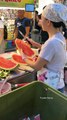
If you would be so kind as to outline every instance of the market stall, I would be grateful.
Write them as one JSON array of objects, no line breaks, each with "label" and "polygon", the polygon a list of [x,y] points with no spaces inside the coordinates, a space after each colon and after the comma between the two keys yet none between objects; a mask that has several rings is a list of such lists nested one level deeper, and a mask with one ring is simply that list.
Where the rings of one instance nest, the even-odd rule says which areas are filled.
[{"label": "market stall", "polygon": [[[4,54],[0,54],[0,60],[1,58],[0,65],[0,80],[4,83],[1,85],[0,92],[0,120],[20,120],[24,119],[31,120],[44,120],[48,119],[53,120],[67,120],[67,106],[66,108],[67,102],[67,97],[63,94],[57,90],[54,89],[46,84],[45,84],[42,82],[37,81],[37,77],[36,76],[37,72],[26,64],[23,60],[23,56],[22,56],[18,53],[19,49],[20,48],[27,57],[34,62],[37,59],[33,59],[38,55],[38,49],[32,49],[27,43],[25,47],[25,41],[24,43],[22,42],[23,47],[22,49],[21,42],[17,42],[22,40],[16,40],[15,44],[17,44],[13,50],[13,52],[7,52],[8,50]],[[5,93],[2,92],[6,90],[4,89],[7,88],[7,84],[8,82],[10,86],[11,84],[9,91]],[[18,59],[15,60],[13,55],[16,55],[16,57],[19,58],[19,62],[18,63]],[[9,45],[8,43],[10,49],[11,47],[12,41],[10,39]],[[15,85],[19,85],[17,86],[20,87],[14,90]],[[6,84],[6,86],[3,90],[3,85],[4,87]],[[5,0],[4,5],[5,5],[6,0]],[[7,5],[9,4],[9,0],[8,0],[8,4]],[[16,3],[12,4],[15,5],[15,4]],[[15,66],[10,66],[13,65]],[[12,51],[11,49],[10,51]],[[31,57],[32,56],[34,57]]]},{"label": "market stall", "polygon": [[[15,20],[17,16],[17,12],[19,9],[23,10],[21,9],[25,10],[25,5],[28,4],[32,4],[30,5],[34,4],[34,0],[29,0],[23,1],[21,0],[20,2],[18,1],[12,1],[14,0],[11,1],[7,0],[9,1],[4,0],[6,1],[0,1],[0,18],[3,20],[4,24],[7,28],[7,39],[4,40],[5,44],[5,52],[14,51],[15,49],[15,45],[14,41],[15,39],[14,32],[15,24]],[[29,12],[25,11],[25,17],[26,17],[30,19],[32,19],[33,15],[32,12]]]},{"label": "market stall", "polygon": [[[21,64],[18,63],[16,68],[11,68],[13,69],[7,68],[9,69],[5,68],[4,69],[2,64],[2,68],[0,64],[0,79],[2,81],[4,81],[6,78],[7,82],[8,82],[12,84],[12,85],[22,83],[28,83],[33,81],[36,80],[36,71],[27,65],[24,64],[22,60],[21,59],[22,63],[20,63]],[[3,54],[0,54],[0,62],[1,64],[1,58],[3,63],[3,59],[2,58],[6,59],[8,62],[8,60],[12,60],[13,62],[12,57],[14,55],[18,56],[16,55],[21,56],[19,55],[18,55],[16,51],[12,52],[8,52]],[[8,64],[12,64],[9,62],[7,65],[8,67]],[[20,59],[18,58],[16,59],[19,59],[19,62],[20,62]],[[6,67],[6,63],[5,62],[5,67]],[[6,74],[7,73],[9,74]]]},{"label": "market stall", "polygon": [[[25,9],[25,5],[27,4],[32,5],[34,4],[34,0],[30,0],[22,1],[23,0],[19,1],[12,1],[14,0],[10,1],[9,0],[5,1],[7,0],[3,1],[4,0],[0,1],[0,16],[7,28],[7,39],[5,41],[5,48],[6,46],[5,52],[4,54],[0,54],[0,57],[3,57],[7,59],[11,59],[12,54],[16,52],[16,46],[14,40],[15,42],[14,34],[14,30],[15,26],[14,23],[15,25],[15,20],[17,16],[16,17],[17,13],[17,10],[20,9],[20,10]],[[28,66],[24,66],[24,70],[23,67],[21,68],[18,67],[17,69],[10,71],[9,75],[4,78],[5,79],[9,79],[6,81],[8,81],[12,84],[26,82],[30,82],[34,80],[36,80],[36,71],[31,68]],[[25,17],[30,18],[31,20],[32,16],[32,12],[34,11],[29,12],[31,11],[25,11]],[[4,69],[3,75],[4,74],[6,73]],[[12,51],[14,52],[11,52]],[[2,73],[2,70],[1,71]]]}]

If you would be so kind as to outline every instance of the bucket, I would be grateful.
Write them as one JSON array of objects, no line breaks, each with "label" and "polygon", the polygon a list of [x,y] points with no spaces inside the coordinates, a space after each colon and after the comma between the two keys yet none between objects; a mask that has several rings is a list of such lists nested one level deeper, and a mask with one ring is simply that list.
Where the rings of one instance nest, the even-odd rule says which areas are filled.
[{"label": "bucket", "polygon": [[[11,91],[11,84],[7,82],[6,82],[1,91],[1,95],[4,94],[5,94]],[[3,82],[4,81],[0,81],[0,88],[1,86]]]},{"label": "bucket", "polygon": [[67,97],[63,94],[60,92],[52,88],[46,84],[43,83],[38,81],[34,81],[30,83],[29,84],[12,91],[12,92],[9,93],[0,97],[0,120],[23,120],[25,118],[32,118],[29,120],[33,120],[32,116],[40,115],[41,120],[67,120]]}]

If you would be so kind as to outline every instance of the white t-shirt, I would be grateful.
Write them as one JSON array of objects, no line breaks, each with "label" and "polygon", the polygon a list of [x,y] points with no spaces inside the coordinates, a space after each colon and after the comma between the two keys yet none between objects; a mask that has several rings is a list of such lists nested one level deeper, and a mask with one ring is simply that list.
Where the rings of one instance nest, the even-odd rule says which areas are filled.
[{"label": "white t-shirt", "polygon": [[44,43],[41,49],[41,51],[39,55],[42,59],[43,58],[49,62],[47,65],[47,67],[48,69],[53,71],[58,72],[64,68],[66,59],[65,50],[62,43],[63,41],[65,44],[65,39],[61,33],[59,31],[57,34],[52,37],[52,38],[47,40],[45,43],[45,45]]},{"label": "white t-shirt", "polygon": [[57,88],[60,89],[58,88],[63,88],[64,86],[63,74],[63,70],[65,65],[66,57],[66,52],[64,46],[65,48],[64,44],[65,46],[65,39],[61,33],[59,31],[57,34],[52,37],[52,38],[47,40],[43,46],[42,45],[41,51],[39,55],[42,59],[43,58],[48,61],[48,63],[46,67],[48,70],[52,71],[57,73],[58,71],[60,73],[62,70],[62,75],[61,79],[59,78],[60,81],[59,82]]}]

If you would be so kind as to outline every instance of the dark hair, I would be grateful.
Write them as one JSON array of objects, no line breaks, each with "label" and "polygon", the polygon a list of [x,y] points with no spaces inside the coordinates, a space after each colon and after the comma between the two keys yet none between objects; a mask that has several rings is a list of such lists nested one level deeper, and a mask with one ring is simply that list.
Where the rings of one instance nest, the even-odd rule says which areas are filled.
[{"label": "dark hair", "polygon": [[63,22],[55,22],[51,21],[54,27],[56,28],[60,28],[61,26],[64,27],[62,26],[66,27],[65,26]]},{"label": "dark hair", "polygon": [[53,25],[55,28],[59,28],[62,27],[62,30],[64,34],[64,37],[67,38],[67,30],[65,24],[62,22],[55,22],[51,21]]},{"label": "dark hair", "polygon": [[67,28],[64,32],[64,36],[67,40]]},{"label": "dark hair", "polygon": [[8,35],[7,28],[6,24],[5,26],[4,24],[4,40],[6,40]]}]

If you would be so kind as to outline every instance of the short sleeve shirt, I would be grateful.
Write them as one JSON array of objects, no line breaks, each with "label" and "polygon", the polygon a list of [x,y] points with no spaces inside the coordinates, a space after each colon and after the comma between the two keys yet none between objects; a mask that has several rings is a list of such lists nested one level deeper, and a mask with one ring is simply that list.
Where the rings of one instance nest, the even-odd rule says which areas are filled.
[{"label": "short sleeve shirt", "polygon": [[62,43],[66,44],[65,43],[65,39],[61,33],[59,31],[57,34],[52,37],[52,38],[47,40],[45,43],[46,44],[43,44],[41,51],[39,55],[42,59],[43,58],[48,61],[47,68],[50,70],[56,71],[57,72],[64,68],[66,58],[65,55],[65,51],[64,47]]},{"label": "short sleeve shirt", "polygon": [[[29,26],[30,28],[30,19],[26,18],[21,19],[17,18],[15,21],[15,25],[18,29],[19,30],[25,35],[26,33],[26,27],[28,27]],[[21,34],[20,34],[18,30],[18,38],[21,39],[23,38]]]}]

